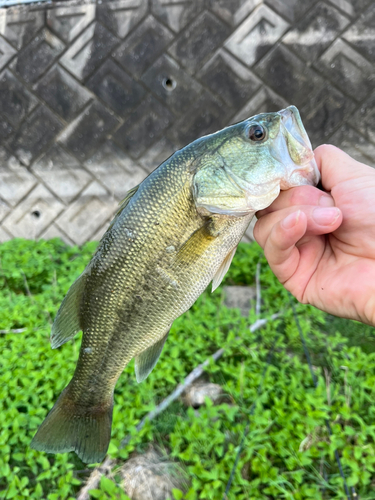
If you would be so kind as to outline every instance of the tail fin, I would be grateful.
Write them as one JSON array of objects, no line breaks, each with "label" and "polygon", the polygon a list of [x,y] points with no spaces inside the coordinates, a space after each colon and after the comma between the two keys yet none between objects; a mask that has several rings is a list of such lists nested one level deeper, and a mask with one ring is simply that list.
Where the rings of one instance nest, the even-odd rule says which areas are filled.
[{"label": "tail fin", "polygon": [[88,463],[92,463],[101,462],[105,457],[109,444],[111,433],[112,414],[113,406],[113,398],[107,403],[93,407],[85,407],[76,403],[69,395],[69,385],[61,394],[50,412],[38,430],[32,441],[30,446],[37,450],[52,453],[61,453],[74,451],[83,462]]}]

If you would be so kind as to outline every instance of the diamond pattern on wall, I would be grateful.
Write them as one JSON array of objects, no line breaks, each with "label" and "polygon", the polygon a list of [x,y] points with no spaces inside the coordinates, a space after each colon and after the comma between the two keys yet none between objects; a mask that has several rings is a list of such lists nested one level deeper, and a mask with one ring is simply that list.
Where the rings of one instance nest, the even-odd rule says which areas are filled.
[{"label": "diamond pattern on wall", "polygon": [[[283,96],[288,102],[293,103],[298,107],[302,105],[313,94],[323,87],[324,83],[323,79],[318,73],[307,66],[306,64],[283,45],[278,45],[265,57],[259,63],[255,68],[255,72],[263,78],[266,83],[276,92]],[[298,73],[298,78],[294,77]]]},{"label": "diamond pattern on wall", "polygon": [[84,86],[79,84],[68,72],[58,65],[56,65],[44,76],[40,79],[39,83],[34,86],[35,91],[52,109],[56,113],[66,121],[68,122],[73,119],[84,106],[93,96]]},{"label": "diamond pattern on wall", "polygon": [[341,39],[337,39],[331,46],[320,58],[320,62],[330,73],[332,80],[344,91],[359,101],[363,100],[374,88],[375,84],[375,67],[368,61]]},{"label": "diamond pattern on wall", "polygon": [[45,29],[35,37],[30,44],[28,44],[11,65],[11,67],[21,78],[27,82],[35,82],[61,53],[65,47],[63,43],[48,30]]},{"label": "diamond pattern on wall", "polygon": [[87,5],[83,5],[63,7],[52,9],[47,11],[47,25],[63,40],[67,43],[75,39],[95,18],[95,14],[96,8],[95,4],[89,4]]},{"label": "diamond pattern on wall", "polygon": [[123,67],[137,77],[141,76],[144,72],[154,61],[161,53],[173,38],[172,33],[152,16],[148,16],[145,20],[127,39],[118,49],[115,53],[114,56]]},{"label": "diamond pattern on wall", "polygon": [[8,241],[12,239],[12,235],[5,230],[1,225],[0,227],[0,242],[3,242]]},{"label": "diamond pattern on wall", "polygon": [[262,3],[261,0],[245,0],[247,1],[239,0],[209,0],[209,5],[212,10],[220,17],[225,21],[234,26],[238,25],[243,19],[247,17],[250,12],[257,6]]},{"label": "diamond pattern on wall", "polygon": [[232,114],[232,110],[227,108],[221,101],[211,94],[206,91],[195,100],[191,104],[189,111],[176,121],[167,134],[167,137],[175,143],[184,146],[201,136],[205,135],[221,128],[229,122],[229,118]]},{"label": "diamond pattern on wall", "polygon": [[[175,151],[195,139],[260,112],[276,111],[293,103],[298,106],[314,146],[331,141],[359,160],[375,166],[375,4],[370,0],[160,0],[67,0],[0,9],[0,242],[16,236],[35,238],[59,237],[70,244],[82,244],[88,239],[101,237],[126,193]],[[245,238],[252,238],[251,227]]]},{"label": "diamond pattern on wall", "polygon": [[168,109],[162,105],[155,99],[149,95],[144,101],[128,118],[114,136],[115,141],[127,152],[134,158],[139,158],[155,141],[165,131],[172,120],[172,116]]},{"label": "diamond pattern on wall", "polygon": [[201,0],[151,0],[152,4],[152,11],[156,17],[158,17],[163,23],[168,25],[173,31],[178,32],[188,23],[192,21],[203,8],[204,4]]},{"label": "diamond pattern on wall", "polygon": [[82,160],[88,157],[101,146],[105,139],[106,135],[112,131],[114,127],[118,124],[119,120],[98,101],[93,101],[63,132],[59,138],[59,142],[65,146],[73,155]]},{"label": "diamond pattern on wall", "polygon": [[120,116],[124,116],[141,103],[142,100],[146,93],[145,89],[134,80],[113,61],[108,59],[92,77],[88,81],[86,85],[114,111]]},{"label": "diamond pattern on wall", "polygon": [[352,45],[365,57],[372,63],[375,63],[375,38],[374,34],[375,18],[375,5],[373,2],[368,9],[364,12],[357,22],[353,25],[344,33],[343,38]]},{"label": "diamond pattern on wall", "polygon": [[36,105],[37,105],[38,101],[20,81],[6,68],[0,75],[0,115],[4,117],[15,129]]},{"label": "diamond pattern on wall", "polygon": [[345,119],[349,117],[356,107],[354,102],[347,98],[339,91],[330,85],[326,85],[321,91],[308,101],[301,111],[304,117],[304,124],[309,131],[309,136],[314,147],[319,145],[325,137],[329,137],[332,133]]},{"label": "diamond pattern on wall", "polygon": [[236,30],[229,39],[225,42],[225,47],[235,55],[241,59],[244,63],[250,66],[257,62],[277,41],[289,26],[286,21],[265,5],[260,5]]},{"label": "diamond pattern on wall", "polygon": [[9,9],[0,9],[0,34],[17,49],[19,49],[29,43],[30,41],[44,24],[44,14],[43,10],[32,10],[29,8],[21,6],[17,6]]},{"label": "diamond pattern on wall", "polygon": [[124,38],[136,24],[137,24],[147,11],[147,0],[115,0],[104,4],[98,5],[97,17],[99,21],[106,25],[110,30],[117,34],[120,38]]},{"label": "diamond pattern on wall", "polygon": [[42,104],[35,109],[21,125],[18,129],[16,133],[11,136],[6,142],[7,146],[18,159],[25,165],[30,165],[33,159],[41,152],[44,147],[52,141],[63,126],[62,124],[47,107]]},{"label": "diamond pattern on wall", "polygon": [[15,53],[16,55],[16,51],[9,43],[8,44],[4,38],[0,37],[0,70],[4,67],[13,56]]},{"label": "diamond pattern on wall", "polygon": [[209,12],[205,11],[194,21],[172,45],[168,52],[192,73],[207,60],[212,53],[223,43],[231,31],[226,24],[225,24],[215,16]]},{"label": "diamond pattern on wall", "polygon": [[331,139],[332,144],[336,145],[344,149],[349,154],[357,160],[366,164],[373,164],[375,153],[375,145],[367,140],[364,136],[358,133],[359,132],[347,123],[335,132]]},{"label": "diamond pattern on wall", "polygon": [[102,186],[98,182],[94,182],[83,191],[79,199],[70,205],[61,216],[57,218],[56,225],[60,230],[64,231],[71,240],[81,244],[90,239],[97,229],[114,211],[119,206],[116,202]]},{"label": "diamond pattern on wall", "polygon": [[7,204],[3,205],[2,212],[4,213],[6,206],[15,207],[18,203],[32,188],[38,182],[22,164],[4,148],[0,147],[0,199]]},{"label": "diamond pattern on wall", "polygon": [[111,34],[105,27],[98,23],[92,23],[81,35],[61,58],[60,63],[75,76],[79,79],[84,79],[89,75],[102,63],[117,41],[116,37]]},{"label": "diamond pattern on wall", "polygon": [[370,97],[362,103],[350,121],[352,125],[371,141],[375,144],[375,90]]},{"label": "diamond pattern on wall", "polygon": [[330,2],[340,9],[346,14],[353,18],[357,17],[363,10],[372,0],[330,0]]},{"label": "diamond pattern on wall", "polygon": [[[142,81],[148,86],[149,90],[154,92],[163,102],[169,109],[179,116],[185,112],[203,90],[202,86],[176,63],[170,56],[164,54],[142,75]],[[168,86],[168,82],[171,82]]]},{"label": "diamond pattern on wall", "polygon": [[64,202],[68,203],[78,195],[82,190],[92,179],[91,175],[84,169],[81,166],[77,159],[68,153],[59,145],[55,143],[52,147],[45,152],[39,159],[34,162],[32,170],[57,197]]},{"label": "diamond pattern on wall", "polygon": [[[73,245],[74,243],[66,234],[57,227],[55,223],[52,223],[47,229],[40,234],[40,238],[46,239],[46,240],[54,238],[59,238],[69,245]],[[1,232],[0,234],[0,239],[1,237]]]},{"label": "diamond pattern on wall", "polygon": [[243,105],[255,92],[261,85],[261,81],[250,71],[224,50],[220,50],[201,70],[198,76],[202,82],[227,104],[229,108]]},{"label": "diamond pattern on wall", "polygon": [[[265,3],[272,9],[291,22],[297,22],[311,7],[317,3],[315,0],[265,0]],[[348,0],[334,0],[340,3]],[[355,2],[358,0],[351,0]]]},{"label": "diamond pattern on wall", "polygon": [[232,121],[234,123],[244,120],[249,117],[257,114],[263,112],[272,112],[272,111],[285,108],[288,104],[287,101],[282,98],[271,90],[262,86],[260,90],[256,93],[233,118]]},{"label": "diamond pattern on wall", "polygon": [[340,32],[349,24],[350,20],[336,9],[327,4],[317,4],[311,12],[305,17],[292,29],[287,34],[283,39],[283,43],[294,50],[298,55],[308,61],[314,60],[322,54],[337,37]]},{"label": "diamond pattern on wall", "polygon": [[63,204],[56,199],[57,198],[40,183],[36,188],[32,190],[29,194],[5,219],[2,224],[5,230],[15,237],[24,237],[28,233],[28,237],[33,239],[37,238],[64,208]]},{"label": "diamond pattern on wall", "polygon": [[109,192],[113,196],[120,202],[129,190],[140,183],[146,177],[146,172],[141,168],[135,164],[133,160],[129,157],[111,141],[107,141],[101,149],[89,159],[85,163],[87,168],[101,183]]}]

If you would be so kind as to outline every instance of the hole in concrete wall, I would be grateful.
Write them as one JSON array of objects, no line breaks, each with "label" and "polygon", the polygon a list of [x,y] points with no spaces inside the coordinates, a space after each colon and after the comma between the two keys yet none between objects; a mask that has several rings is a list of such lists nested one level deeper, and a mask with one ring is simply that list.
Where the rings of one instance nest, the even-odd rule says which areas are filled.
[{"label": "hole in concrete wall", "polygon": [[41,216],[41,212],[38,210],[36,210],[32,212],[31,215],[35,218],[39,218]]},{"label": "hole in concrete wall", "polygon": [[166,90],[171,91],[175,89],[177,83],[176,82],[173,78],[169,77],[168,77],[163,80],[163,86]]}]

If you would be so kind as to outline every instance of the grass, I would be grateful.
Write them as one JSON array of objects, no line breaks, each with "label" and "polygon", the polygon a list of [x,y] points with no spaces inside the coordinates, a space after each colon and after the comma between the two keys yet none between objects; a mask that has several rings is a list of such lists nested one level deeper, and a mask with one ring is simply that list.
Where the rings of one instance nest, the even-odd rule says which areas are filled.
[{"label": "grass", "polygon": [[[224,284],[254,285],[256,262],[261,261],[262,315],[267,316],[285,307],[285,316],[250,334],[248,327],[256,319],[253,311],[244,319],[239,310],[225,308],[221,286],[212,294],[206,291],[189,311],[175,321],[160,360],[151,375],[141,385],[136,383],[132,362],[125,370],[116,387],[112,437],[109,452],[112,457],[125,460],[135,451],[145,450],[151,442],[163,450],[186,472],[188,485],[184,492],[175,489],[174,499],[221,499],[244,431],[249,422],[249,429],[228,499],[315,499],[344,499],[344,492],[334,453],[338,449],[349,487],[354,487],[361,500],[375,499],[375,337],[373,328],[327,315],[311,307],[296,304],[297,314],[307,341],[318,382],[315,390],[304,356],[299,335],[286,292],[274,277],[257,245],[241,244]],[[56,350],[51,350],[49,342],[50,328],[60,303],[72,282],[83,271],[97,245],[90,242],[81,248],[67,246],[57,239],[38,242],[16,239],[0,245],[0,331],[1,357],[0,376],[0,499],[73,499],[91,470],[73,454],[50,455],[30,449],[29,444],[36,430],[73,373],[79,350],[80,337]],[[197,412],[177,402],[136,434],[135,427],[141,418],[173,390],[188,373],[220,347],[225,347],[225,353],[219,361],[208,366],[205,377],[220,384],[228,395],[228,402],[215,406],[209,403]],[[127,499],[115,480],[103,478],[99,488],[91,493],[94,499]],[[271,363],[262,379],[269,351],[276,340]],[[119,449],[120,442],[129,432],[133,437],[125,448]],[[326,418],[331,422],[333,436],[329,438],[325,426]],[[250,418],[249,409],[255,401],[255,410]],[[257,395],[260,381],[263,387]]]}]

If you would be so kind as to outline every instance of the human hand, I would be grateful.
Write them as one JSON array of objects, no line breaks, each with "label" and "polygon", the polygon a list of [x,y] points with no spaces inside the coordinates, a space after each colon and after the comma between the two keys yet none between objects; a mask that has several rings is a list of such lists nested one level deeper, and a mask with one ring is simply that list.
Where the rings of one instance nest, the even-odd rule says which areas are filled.
[{"label": "human hand", "polygon": [[321,175],[325,193],[312,186],[302,186],[283,191],[270,207],[257,213],[258,220],[254,228],[254,237],[264,250],[267,259],[273,271],[281,283],[302,303],[309,303],[322,310],[338,316],[358,320],[375,326],[375,169],[356,161],[335,146],[321,145],[315,151],[315,156]]}]

